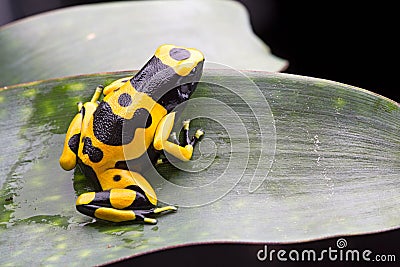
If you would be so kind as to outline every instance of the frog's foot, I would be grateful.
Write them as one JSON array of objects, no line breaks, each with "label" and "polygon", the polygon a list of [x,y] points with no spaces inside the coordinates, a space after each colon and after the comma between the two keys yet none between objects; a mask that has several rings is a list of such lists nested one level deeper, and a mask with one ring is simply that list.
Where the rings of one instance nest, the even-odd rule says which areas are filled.
[{"label": "frog's foot", "polygon": [[154,224],[158,223],[156,222],[158,221],[154,218],[146,217],[149,216],[171,211],[177,211],[177,208],[174,206],[166,206],[164,207],[160,207],[154,208],[147,210],[134,210],[133,212],[135,213],[137,222],[138,221],[141,221],[145,223]]},{"label": "frog's foot", "polygon": [[190,138],[189,135],[189,130],[190,120],[186,120],[184,121],[183,122],[183,128],[185,140],[183,146],[187,145],[191,145],[194,147],[196,144],[204,134],[204,131],[201,129],[197,129],[197,130],[194,136]]},{"label": "frog's foot", "polygon": [[112,189],[107,191],[85,193],[79,196],[76,202],[76,207],[78,211],[88,216],[108,221],[117,222],[135,221],[153,224],[157,224],[157,220],[147,216],[158,214],[169,211],[176,211],[177,207],[171,206],[161,207],[159,208],[150,203],[144,195],[139,192],[129,189]]}]

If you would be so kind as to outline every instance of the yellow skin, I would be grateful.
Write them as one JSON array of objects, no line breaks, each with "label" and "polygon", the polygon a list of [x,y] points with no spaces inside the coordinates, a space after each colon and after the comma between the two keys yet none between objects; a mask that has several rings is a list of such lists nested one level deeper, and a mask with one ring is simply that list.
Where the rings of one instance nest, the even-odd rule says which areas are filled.
[{"label": "yellow skin", "polygon": [[[90,102],[78,104],[78,113],[72,121],[68,129],[60,162],[61,167],[66,170],[72,170],[77,164],[86,176],[94,180],[100,187],[100,191],[85,193],[79,196],[76,202],[77,209],[84,214],[97,218],[114,222],[129,221],[140,221],[154,224],[158,220],[146,216],[156,214],[166,211],[175,211],[177,207],[171,206],[157,208],[157,197],[152,187],[142,175],[148,166],[146,164],[154,164],[159,160],[159,156],[165,152],[180,160],[186,161],[191,159],[194,145],[203,134],[202,130],[198,130],[193,138],[188,138],[189,121],[184,121],[184,129],[186,136],[185,144],[180,144],[176,139],[172,142],[168,140],[177,116],[173,108],[189,99],[194,90],[201,75],[204,58],[201,52],[195,49],[162,44],[156,51],[154,55],[144,67],[134,76],[117,80],[103,89],[100,85],[97,89]],[[100,103],[98,102],[103,92],[104,97]]]}]

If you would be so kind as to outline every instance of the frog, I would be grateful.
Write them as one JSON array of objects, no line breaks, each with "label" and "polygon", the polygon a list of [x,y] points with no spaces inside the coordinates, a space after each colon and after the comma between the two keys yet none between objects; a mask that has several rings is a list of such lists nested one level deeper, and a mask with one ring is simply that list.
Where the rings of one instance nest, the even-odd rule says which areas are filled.
[{"label": "frog", "polygon": [[76,200],[76,208],[80,213],[100,220],[118,223],[123,222],[136,222],[156,224],[158,215],[177,211],[177,206],[159,206],[155,191],[145,177],[146,170],[158,164],[167,162],[171,159],[182,161],[188,161],[192,158],[194,147],[204,134],[203,129],[197,129],[192,137],[189,132],[190,120],[182,120],[183,142],[179,141],[172,129],[182,112],[178,107],[186,104],[197,87],[203,72],[204,56],[199,49],[167,44],[158,47],[153,55],[135,75],[118,79],[105,87],[98,85],[90,101],[78,104],[78,111],[68,128],[59,162],[64,170],[69,171],[78,167],[86,178],[92,181],[96,189],[80,194]]}]

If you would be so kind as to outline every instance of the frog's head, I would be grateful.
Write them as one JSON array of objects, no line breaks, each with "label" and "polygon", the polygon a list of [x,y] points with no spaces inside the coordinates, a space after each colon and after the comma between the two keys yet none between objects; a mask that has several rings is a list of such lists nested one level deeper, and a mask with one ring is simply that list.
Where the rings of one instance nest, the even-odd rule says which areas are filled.
[{"label": "frog's head", "polygon": [[155,100],[164,106],[169,111],[181,103],[189,99],[192,94],[195,90],[202,74],[204,61],[204,56],[199,50],[192,48],[188,48],[172,45],[161,45],[156,51],[154,55],[148,62],[131,80],[131,84],[137,91],[144,92],[151,96]]},{"label": "frog's head", "polygon": [[179,78],[189,83],[200,79],[202,72],[204,60],[204,56],[199,50],[192,48],[188,48],[171,45],[162,45],[156,50],[155,55],[164,64],[172,68]]}]

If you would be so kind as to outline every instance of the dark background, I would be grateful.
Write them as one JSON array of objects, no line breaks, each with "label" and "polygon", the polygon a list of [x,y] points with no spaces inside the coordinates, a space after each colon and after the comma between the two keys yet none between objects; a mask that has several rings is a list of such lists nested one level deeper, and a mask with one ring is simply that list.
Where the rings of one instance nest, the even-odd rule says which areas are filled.
[{"label": "dark background", "polygon": [[[278,0],[239,0],[248,8],[255,33],[268,44],[275,55],[289,60],[290,65],[284,72],[327,79],[360,87],[384,95],[400,103],[400,96],[395,89],[395,78],[397,73],[398,41],[398,23],[395,18],[398,9],[395,0],[390,4],[385,1],[353,1],[300,1]],[[103,0],[0,0],[0,25],[19,18],[62,7],[88,3],[107,2]]]},{"label": "dark background", "polygon": [[[327,79],[360,87],[381,94],[400,103],[400,96],[395,85],[398,67],[398,23],[396,18],[398,11],[396,0],[389,4],[385,1],[322,1],[257,0],[239,0],[248,8],[255,33],[268,44],[274,54],[289,61],[290,65],[284,72]],[[258,265],[268,266],[276,264],[257,262],[255,254],[263,245],[248,245],[216,244],[214,245],[193,246],[159,252],[135,258],[125,263],[132,264],[136,266],[153,265],[197,266],[201,265],[212,266],[218,263],[223,263],[235,266],[243,265],[247,266]],[[108,1],[82,0],[0,0],[0,25],[23,17],[58,8],[72,5]],[[399,253],[397,243],[400,237],[400,230],[378,234],[346,238],[348,242],[361,250],[369,247],[376,252],[391,254]],[[320,241],[286,246],[275,246],[274,249],[324,249],[335,244],[335,238]],[[323,262],[331,267],[339,263]],[[378,266],[387,266],[381,262]],[[295,264],[283,264],[293,266],[299,266]]]}]

